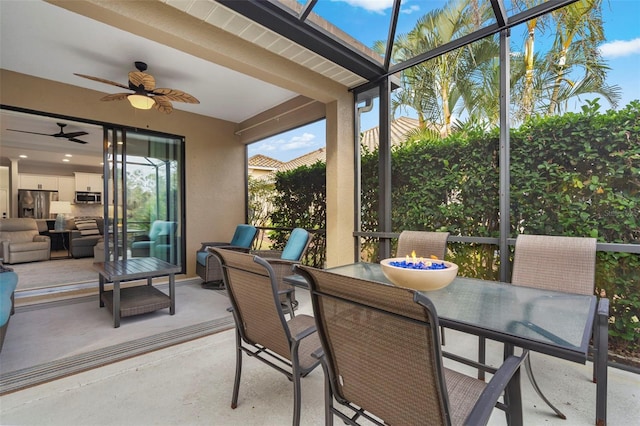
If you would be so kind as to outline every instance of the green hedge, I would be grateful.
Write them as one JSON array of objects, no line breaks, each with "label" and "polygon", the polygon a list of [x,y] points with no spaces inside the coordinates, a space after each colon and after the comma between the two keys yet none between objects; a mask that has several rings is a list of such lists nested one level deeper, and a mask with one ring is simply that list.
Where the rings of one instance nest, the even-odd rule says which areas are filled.
[{"label": "green hedge", "polygon": [[[326,227],[326,167],[324,163],[318,162],[311,166],[302,166],[294,170],[283,172],[277,172],[275,186],[276,194],[273,199],[274,210],[271,216],[271,222],[274,227],[291,228],[300,227],[312,231],[314,235],[302,263],[316,267],[323,267],[325,258],[326,240],[324,231]],[[273,242],[272,247],[281,250],[285,245],[289,235],[289,231],[273,231],[270,236]]]},{"label": "green hedge", "polygon": [[[595,101],[588,104],[581,113],[568,113],[561,116],[532,119],[511,132],[511,238],[521,233],[596,237],[600,242],[639,243],[640,237],[640,102],[634,101],[620,111],[599,112],[599,105]],[[392,230],[447,230],[454,235],[499,237],[499,130],[486,131],[479,129],[455,134],[443,140],[414,138],[392,150]],[[640,348],[638,318],[640,314],[640,256],[636,254],[599,252],[597,256],[596,285],[598,293],[606,294],[611,300],[610,334],[613,347],[621,351],[637,352]],[[278,175],[276,186],[281,196],[275,203],[277,210],[272,216],[273,225],[325,228],[324,207],[325,185],[324,163],[313,166]],[[485,244],[449,244],[451,260],[459,264],[461,275],[480,278],[499,279],[499,255],[497,246]],[[362,231],[377,231],[378,199],[378,153],[374,151],[362,154]],[[363,253],[375,261],[377,241],[364,239]]]}]

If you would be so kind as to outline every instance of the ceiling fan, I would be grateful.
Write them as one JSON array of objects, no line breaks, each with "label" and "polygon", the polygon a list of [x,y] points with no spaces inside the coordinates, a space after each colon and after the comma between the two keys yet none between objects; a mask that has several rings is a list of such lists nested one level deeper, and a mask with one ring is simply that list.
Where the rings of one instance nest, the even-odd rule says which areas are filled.
[{"label": "ceiling fan", "polygon": [[156,88],[155,78],[151,75],[146,73],[147,63],[136,61],[135,66],[138,71],[131,71],[128,75],[128,85],[124,85],[119,83],[97,77],[74,73],[75,75],[95,81],[111,85],[125,89],[131,90],[135,93],[117,93],[105,96],[100,100],[105,101],[121,100],[127,98],[134,107],[140,109],[147,109],[154,108],[167,114],[171,113],[173,109],[171,101],[198,104],[200,103],[198,99],[187,93],[176,89],[164,88]]},{"label": "ceiling fan", "polygon": [[87,144],[87,142],[76,138],[89,134],[87,132],[81,131],[68,133],[64,133],[64,128],[68,125],[64,123],[57,123],[61,130],[57,133],[50,134],[46,133],[41,133],[21,130],[9,129],[6,130],[11,131],[32,134],[49,136],[57,138],[65,138],[72,142],[80,143],[83,144]]}]

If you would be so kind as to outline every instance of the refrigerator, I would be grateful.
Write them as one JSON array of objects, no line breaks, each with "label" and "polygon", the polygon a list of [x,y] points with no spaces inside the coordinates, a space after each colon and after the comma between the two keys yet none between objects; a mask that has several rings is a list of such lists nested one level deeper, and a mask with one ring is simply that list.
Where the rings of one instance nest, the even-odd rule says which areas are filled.
[{"label": "refrigerator", "polygon": [[34,190],[18,190],[18,217],[24,218],[45,219],[50,219],[50,206],[52,201],[58,201],[58,191]]}]

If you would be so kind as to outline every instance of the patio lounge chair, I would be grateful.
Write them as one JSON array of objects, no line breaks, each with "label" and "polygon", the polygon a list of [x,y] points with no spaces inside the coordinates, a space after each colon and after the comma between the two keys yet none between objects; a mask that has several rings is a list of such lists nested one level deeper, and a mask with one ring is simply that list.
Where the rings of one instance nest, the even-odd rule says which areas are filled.
[{"label": "patio lounge chair", "polygon": [[[488,384],[474,378],[443,367],[436,311],[429,299],[415,290],[362,280],[304,266],[296,266],[297,270],[308,277],[314,313],[324,353],[322,364],[325,371],[325,425],[332,425],[335,414],[348,424],[355,425],[360,416],[377,425],[442,424],[486,424],[499,397],[503,394],[508,424],[522,422],[522,409],[519,378],[520,365],[527,354],[508,357]],[[333,406],[334,401],[351,410],[349,416]]]},{"label": "patio lounge chair", "polygon": [[236,372],[231,407],[237,408],[241,376],[243,352],[260,360],[284,374],[294,385],[293,425],[297,426],[300,422],[301,392],[301,379],[311,372],[320,362],[317,358],[311,357],[312,353],[320,349],[320,342],[317,335],[314,318],[308,315],[299,315],[287,321],[283,312],[275,273],[267,261],[257,256],[230,250],[213,247],[210,251],[220,259],[223,269],[224,282],[227,288],[236,327]]},{"label": "patio lounge chair", "polygon": [[197,251],[196,258],[196,273],[204,280],[203,287],[208,288],[220,288],[223,279],[222,274],[222,268],[218,258],[209,252],[208,247],[223,247],[232,248],[239,251],[248,252],[253,242],[257,235],[257,229],[253,226],[245,224],[241,224],[236,227],[233,237],[230,242],[202,242],[200,250]]},{"label": "patio lounge chair", "polygon": [[[587,295],[593,295],[595,287],[596,238],[589,238],[520,234],[516,240],[511,284],[515,285]],[[548,406],[554,410],[559,417],[565,419],[565,415],[548,400],[539,388],[532,371],[530,357],[526,357],[525,368],[530,381],[538,394]]]},{"label": "patio lounge chair", "polygon": [[293,266],[301,261],[312,239],[312,234],[301,228],[294,228],[291,233],[283,250],[257,250],[251,251],[251,254],[257,255],[267,260],[275,272],[280,292],[280,299],[282,304],[286,306],[285,313],[289,313],[294,317],[294,311],[297,307],[298,303],[295,297],[295,288],[283,281],[283,277],[293,274]]}]

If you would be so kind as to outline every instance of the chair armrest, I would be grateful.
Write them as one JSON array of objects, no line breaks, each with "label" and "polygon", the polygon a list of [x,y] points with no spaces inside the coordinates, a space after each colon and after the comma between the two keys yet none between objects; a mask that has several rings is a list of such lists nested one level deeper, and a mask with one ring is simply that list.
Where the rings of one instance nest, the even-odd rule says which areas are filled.
[{"label": "chair armrest", "polygon": [[302,263],[299,261],[295,261],[277,258],[266,258],[265,260],[273,267],[277,265],[285,265],[292,269],[293,271],[293,266]]},{"label": "chair armrest", "polygon": [[[219,245],[221,246],[217,246],[214,248],[223,249],[237,251],[241,252],[248,253],[250,249],[246,247],[227,245]],[[207,250],[211,252],[208,245]]]},{"label": "chair armrest", "polygon": [[169,235],[159,235],[154,242],[157,245],[163,245],[161,244],[167,245],[171,243],[171,236]]},{"label": "chair armrest", "polygon": [[281,281],[283,277],[288,276],[294,274],[293,266],[301,262],[279,259],[264,258],[273,269],[277,280]]},{"label": "chair armrest", "polygon": [[293,337],[294,340],[299,341],[307,337],[316,332],[316,327],[317,326],[313,325],[301,331],[294,336]]},{"label": "chair armrest", "polygon": [[230,243],[228,242],[201,242],[201,247],[199,251],[206,251],[207,249],[207,247],[216,247],[230,245]]},{"label": "chair armrest", "polygon": [[270,260],[272,258],[280,258],[282,254],[282,250],[252,250],[250,253],[266,259],[266,260]]},{"label": "chair armrest", "polygon": [[512,385],[520,387],[519,378],[519,370],[522,364],[529,354],[527,350],[520,356],[513,355],[506,359],[494,375],[485,388],[477,402],[465,421],[465,424],[476,425],[485,425],[488,421],[498,400],[502,395],[505,390],[515,376],[518,378],[518,382]]},{"label": "chair armrest", "polygon": [[45,242],[50,241],[50,237],[45,235],[37,235],[33,237],[33,242]]},{"label": "chair armrest", "polygon": [[324,356],[324,351],[322,347],[320,347],[311,353],[311,357],[321,360]]},{"label": "chair armrest", "polygon": [[294,292],[295,290],[292,286],[291,288],[283,289],[279,289],[278,292],[279,295],[285,294],[287,295]]}]

